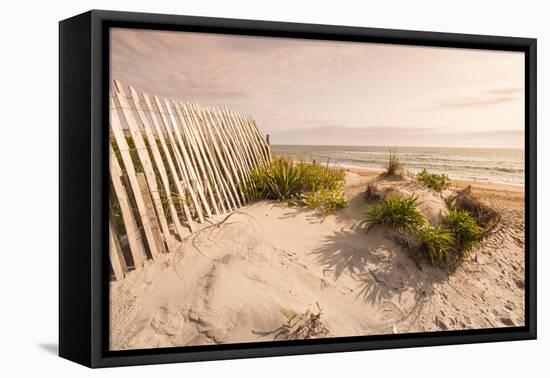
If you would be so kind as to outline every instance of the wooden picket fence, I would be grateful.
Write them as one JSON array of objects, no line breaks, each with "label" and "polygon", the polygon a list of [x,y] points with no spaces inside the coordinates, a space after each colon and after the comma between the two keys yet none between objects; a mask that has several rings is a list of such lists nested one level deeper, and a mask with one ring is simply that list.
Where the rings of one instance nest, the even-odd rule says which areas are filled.
[{"label": "wooden picket fence", "polygon": [[110,244],[110,257],[113,279],[121,279],[129,271],[141,269],[145,263],[175,248],[209,218],[236,210],[250,201],[247,191],[251,169],[272,159],[268,136],[264,137],[251,117],[225,108],[205,107],[195,103],[184,103],[176,99],[163,99],[143,93],[139,94],[131,87],[125,88],[120,82],[115,80],[110,97],[110,176],[111,180],[109,236]]}]

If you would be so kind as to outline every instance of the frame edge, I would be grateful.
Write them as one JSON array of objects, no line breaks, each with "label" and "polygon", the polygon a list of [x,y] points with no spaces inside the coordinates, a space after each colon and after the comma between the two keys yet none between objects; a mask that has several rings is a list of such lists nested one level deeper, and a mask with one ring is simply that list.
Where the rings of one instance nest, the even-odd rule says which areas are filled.
[{"label": "frame edge", "polygon": [[90,245],[92,238],[90,230],[90,178],[89,169],[91,148],[89,138],[91,114],[90,102],[91,74],[90,56],[92,43],[90,37],[92,13],[88,12],[59,22],[59,356],[90,367],[90,346],[93,339],[90,318],[92,293],[91,286],[94,277],[90,269]]}]

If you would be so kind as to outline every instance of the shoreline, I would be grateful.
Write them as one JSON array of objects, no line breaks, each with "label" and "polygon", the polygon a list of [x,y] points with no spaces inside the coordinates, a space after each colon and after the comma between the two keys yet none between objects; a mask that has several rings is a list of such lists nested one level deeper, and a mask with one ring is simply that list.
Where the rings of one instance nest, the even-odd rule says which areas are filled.
[{"label": "shoreline", "polygon": [[[468,185],[471,185],[478,188],[503,191],[504,190],[518,192],[524,192],[525,188],[525,184],[513,183],[497,181],[493,181],[489,179],[485,180],[453,177],[449,175],[451,182],[458,187],[464,187]],[[365,167],[356,165],[337,163],[325,163],[317,162],[320,164],[328,164],[329,167],[340,168],[350,172],[354,172],[363,176],[375,176],[383,172],[384,168]],[[300,160],[292,160],[296,163],[300,162]]]},{"label": "shoreline", "polygon": [[[526,187],[522,184],[517,184],[488,181],[482,181],[469,179],[453,178],[450,177],[451,185],[456,188],[461,189],[471,185],[473,189],[499,191],[504,191],[524,193]],[[340,165],[336,166],[345,170],[351,172],[368,177],[374,177],[383,172],[383,169],[377,169],[346,165]]]}]

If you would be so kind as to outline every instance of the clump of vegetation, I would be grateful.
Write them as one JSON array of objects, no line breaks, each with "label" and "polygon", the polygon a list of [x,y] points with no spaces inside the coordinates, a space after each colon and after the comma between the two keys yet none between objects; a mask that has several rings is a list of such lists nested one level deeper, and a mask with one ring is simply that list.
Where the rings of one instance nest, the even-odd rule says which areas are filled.
[{"label": "clump of vegetation", "polygon": [[454,235],[456,245],[456,249],[459,253],[460,257],[467,257],[473,248],[475,248],[479,243],[482,237],[484,230],[481,226],[479,226],[471,214],[467,211],[459,211],[452,208],[444,217],[444,224],[450,229]]},{"label": "clump of vegetation", "polygon": [[[445,262],[450,253],[460,260],[468,256],[481,240],[484,234],[484,228],[479,225],[474,217],[468,212],[453,209],[446,214],[441,225],[431,226],[417,209],[418,204],[418,197],[412,195],[404,197],[394,193],[380,199],[377,203],[368,208],[365,216],[368,223],[368,230],[375,225],[380,225],[395,231],[402,236],[397,237],[404,240],[414,254],[421,254],[426,256],[432,264]],[[406,234],[409,238],[403,238]]]},{"label": "clump of vegetation", "polygon": [[318,164],[311,164],[303,162],[297,162],[284,158],[276,158],[271,162],[263,165],[251,171],[251,184],[247,191],[252,198],[261,199],[269,199],[283,201],[292,201],[304,204],[311,208],[320,209],[327,213],[346,206],[347,204],[342,191],[345,181],[345,174],[344,170]]},{"label": "clump of vegetation", "polygon": [[414,234],[419,228],[425,224],[425,220],[423,216],[417,209],[418,201],[418,197],[412,195],[404,197],[394,193],[384,198],[378,203],[368,208],[366,214],[366,220],[369,224],[369,229],[375,225],[382,225],[400,233],[405,233]]},{"label": "clump of vegetation", "polygon": [[[417,195],[404,196],[379,189],[375,183],[369,183],[366,189],[365,198],[372,205],[366,210],[365,218],[368,223],[367,231],[375,225],[380,225],[397,232],[392,238],[409,251],[419,267],[418,257],[426,257],[433,264],[447,263],[456,264],[465,259],[498,224],[501,216],[493,209],[484,204],[473,194],[470,186],[447,200],[447,204],[451,210],[445,214],[441,223],[437,225],[430,225],[426,219],[417,209],[419,204]],[[450,182],[447,175],[431,174],[424,170],[415,176],[425,185],[439,192],[447,188]]]},{"label": "clump of vegetation", "polygon": [[253,189],[253,194],[254,198],[272,199],[284,201],[299,196],[302,190],[303,184],[302,170],[291,160],[282,158],[277,158],[268,164],[264,164],[252,170],[250,175]]},{"label": "clump of vegetation", "polygon": [[366,189],[365,196],[365,200],[372,203],[381,199],[381,195],[379,190],[377,186],[373,182],[369,182]]},{"label": "clump of vegetation", "polygon": [[297,167],[301,170],[302,175],[303,191],[315,191],[320,189],[333,190],[339,190],[343,188],[345,181],[345,171],[342,169],[334,168],[327,165],[312,163],[298,162],[300,163],[296,163]]},{"label": "clump of vegetation", "polygon": [[447,254],[453,250],[455,243],[455,238],[451,230],[445,227],[440,225],[433,227],[429,225],[425,225],[417,231],[418,241],[419,239],[418,246],[421,251],[425,251],[429,257],[432,264],[442,262],[446,259]]},{"label": "clump of vegetation", "polygon": [[417,180],[423,184],[427,187],[432,189],[439,193],[448,188],[451,182],[447,174],[439,174],[429,173],[425,168],[421,172],[416,175]]},{"label": "clump of vegetation", "polygon": [[338,209],[344,208],[347,206],[347,202],[342,191],[338,190],[332,190],[323,188],[316,191],[312,191],[305,194],[304,199],[304,203],[311,209],[318,209],[322,210],[326,215]]},{"label": "clump of vegetation", "polygon": [[459,192],[456,196],[449,199],[448,202],[449,207],[461,211],[466,211],[470,213],[481,227],[484,229],[482,237],[486,236],[496,228],[500,222],[501,216],[498,212],[481,202],[472,192],[471,186],[468,187]]},{"label": "clump of vegetation", "polygon": [[393,176],[401,174],[403,171],[403,165],[400,160],[396,151],[391,149],[388,152],[388,159],[385,172],[384,175],[387,176]]},{"label": "clump of vegetation", "polygon": [[281,310],[282,315],[285,317],[285,323],[281,326],[279,331],[274,338],[279,339],[309,339],[328,335],[329,331],[321,319],[322,315],[322,310],[318,302],[316,302],[317,309],[316,313],[308,309],[301,315],[294,314],[285,310]]}]

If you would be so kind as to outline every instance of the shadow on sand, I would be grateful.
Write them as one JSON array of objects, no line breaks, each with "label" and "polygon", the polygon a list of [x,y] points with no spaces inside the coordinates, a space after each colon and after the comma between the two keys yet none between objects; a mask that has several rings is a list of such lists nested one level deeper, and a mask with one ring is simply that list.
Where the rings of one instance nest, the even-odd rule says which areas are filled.
[{"label": "shadow on sand", "polygon": [[403,293],[414,290],[416,303],[424,303],[433,293],[434,284],[447,280],[448,275],[439,269],[423,264],[421,271],[410,256],[398,245],[392,241],[385,231],[377,227],[373,228],[367,233],[363,222],[359,222],[352,226],[344,227],[325,238],[321,246],[312,252],[318,262],[324,266],[326,271],[332,271],[334,280],[340,279],[345,273],[358,282],[357,297],[368,303],[375,305],[393,298],[399,299]]},{"label": "shadow on sand", "polygon": [[[374,227],[367,234],[364,214],[368,205],[365,200],[365,193],[362,186],[351,188],[347,207],[332,214],[342,227],[324,238],[320,246],[311,252],[314,257],[323,267],[324,273],[331,272],[335,281],[340,279],[343,275],[347,275],[357,282],[357,287],[353,288],[357,298],[372,305],[377,305],[390,300],[400,301],[402,294],[414,292],[415,308],[427,302],[434,293],[434,285],[446,281],[450,275],[444,270],[430,265],[426,262],[422,263],[420,269],[409,253],[392,240],[391,233],[379,227]],[[316,211],[301,207],[287,207],[285,213],[281,219],[291,219],[301,214],[305,214],[307,220],[311,223],[323,223],[324,217]],[[279,330],[273,330],[274,334]]]}]

